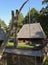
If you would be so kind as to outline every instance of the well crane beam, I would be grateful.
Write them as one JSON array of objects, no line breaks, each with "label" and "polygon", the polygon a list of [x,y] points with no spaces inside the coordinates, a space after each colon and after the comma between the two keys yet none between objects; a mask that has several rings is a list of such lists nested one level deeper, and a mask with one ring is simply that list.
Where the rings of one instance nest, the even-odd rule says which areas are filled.
[{"label": "well crane beam", "polygon": [[[28,1],[29,0],[26,0],[23,4],[19,10],[16,10],[16,18],[14,15],[14,11],[12,11],[12,22],[10,28],[10,29],[6,34],[4,41],[1,46],[0,49],[0,60],[2,58],[3,52],[4,52],[9,38],[12,30],[13,28],[14,21],[16,21],[15,24],[16,22],[16,26],[18,22],[18,16],[24,6]],[[17,32],[17,25],[15,31],[16,29],[15,33],[16,31],[16,36],[17,34],[16,30]],[[17,39],[16,37],[15,39]],[[15,20],[14,19],[15,17]]]}]

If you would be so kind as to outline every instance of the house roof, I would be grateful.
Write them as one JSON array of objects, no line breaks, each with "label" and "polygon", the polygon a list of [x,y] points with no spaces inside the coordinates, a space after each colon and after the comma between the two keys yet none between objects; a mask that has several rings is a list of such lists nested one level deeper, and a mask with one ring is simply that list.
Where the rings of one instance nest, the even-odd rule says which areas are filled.
[{"label": "house roof", "polygon": [[19,38],[46,38],[46,36],[40,24],[41,23],[34,23],[32,24],[27,24],[23,25],[23,26],[19,32],[17,36]]}]

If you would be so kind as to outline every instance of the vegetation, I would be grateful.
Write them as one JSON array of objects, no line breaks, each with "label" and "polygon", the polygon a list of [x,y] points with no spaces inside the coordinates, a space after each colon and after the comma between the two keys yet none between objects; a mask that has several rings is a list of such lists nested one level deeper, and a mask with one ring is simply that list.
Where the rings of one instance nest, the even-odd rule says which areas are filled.
[{"label": "vegetation", "polygon": [[47,4],[48,2],[48,0],[43,0],[42,3],[43,4]]},{"label": "vegetation", "polygon": [[[48,36],[48,0],[43,0],[42,3],[43,5],[46,4],[46,7],[44,7],[39,11],[38,11],[34,8],[33,8],[29,11],[28,12],[26,16],[24,18],[23,15],[22,13],[20,14],[19,14],[18,27],[18,32],[24,24],[31,23],[40,22],[40,23],[43,28],[43,29],[47,36]],[[3,28],[7,31],[10,29],[11,21],[13,20],[10,20],[10,22],[8,26],[6,25],[4,21],[0,19],[0,23]],[[34,48],[34,46],[27,45],[24,43],[19,43],[18,46],[18,48]],[[8,47],[13,47],[15,45],[12,43],[8,42],[7,47],[10,46]],[[48,56],[47,59],[45,63],[45,65],[48,65]],[[30,23],[29,20],[29,12],[30,14]]]},{"label": "vegetation", "polygon": [[44,65],[48,65],[48,56],[47,58]]},{"label": "vegetation", "polygon": [[4,21],[0,19],[0,24],[5,30],[7,26],[6,25]]},{"label": "vegetation", "polygon": [[[23,22],[23,24],[32,23],[36,22],[37,19],[39,15],[38,11],[34,8],[32,8],[27,14],[24,19]],[[29,13],[30,15],[30,22],[29,19]]]},{"label": "vegetation", "polygon": [[[45,31],[45,32],[48,37],[48,0],[43,0],[42,3],[43,5],[46,4],[46,7],[44,7],[39,11],[38,11],[34,8],[33,8],[29,11],[28,12],[26,16],[24,18],[22,13],[19,14],[18,27],[18,32],[20,30],[23,25],[29,23],[29,12],[30,14],[30,23],[40,22],[41,26],[42,26],[44,31]],[[3,23],[5,22],[0,19],[0,23],[5,29],[7,32],[9,30],[11,23],[11,19],[9,25],[7,27],[5,23]]]},{"label": "vegetation", "polygon": [[[30,23],[40,22],[41,26],[42,26],[44,31],[45,31],[45,32],[48,37],[48,0],[43,0],[42,3],[43,5],[46,4],[46,7],[44,7],[39,11],[38,11],[34,8],[33,8],[29,11],[28,12],[26,16],[24,18],[22,13],[19,14],[18,27],[18,32],[20,30],[24,23],[25,24],[29,23],[29,12],[30,14]],[[9,30],[11,23],[12,20],[10,20],[10,22],[8,26],[6,25],[4,21],[0,19],[0,23],[3,28],[7,31]]]},{"label": "vegetation", "polygon": [[[18,43],[18,48],[26,48],[24,49],[29,48],[34,48],[33,44],[32,46],[31,46],[25,43]],[[7,47],[13,47],[14,46],[13,42],[8,42]]]},{"label": "vegetation", "polygon": [[[47,8],[42,8],[39,13],[35,8],[32,8],[28,13],[25,17],[23,21],[23,24],[32,23],[39,22],[43,28],[43,29],[47,36],[48,34],[48,13]],[[30,23],[29,20],[29,13],[30,11]]]},{"label": "vegetation", "polygon": [[[23,25],[23,22],[22,22],[24,18],[22,13],[20,13],[18,17],[19,18],[18,21],[18,32]],[[10,22],[8,26],[8,31],[11,25],[12,20],[10,20]]]}]

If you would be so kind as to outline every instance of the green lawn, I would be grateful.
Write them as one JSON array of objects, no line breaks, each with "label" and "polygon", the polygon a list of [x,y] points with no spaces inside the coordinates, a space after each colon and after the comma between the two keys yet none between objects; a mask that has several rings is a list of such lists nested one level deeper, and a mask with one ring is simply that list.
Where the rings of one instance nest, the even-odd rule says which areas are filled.
[{"label": "green lawn", "polygon": [[48,56],[47,58],[44,65],[48,65]]},{"label": "green lawn", "polygon": [[[18,43],[18,48],[34,48],[33,44],[32,46],[28,45],[27,45],[24,43]],[[8,42],[7,47],[13,47],[15,45],[11,42]],[[47,58],[44,65],[48,65],[48,56]]]},{"label": "green lawn", "polygon": [[[18,43],[18,48],[34,48],[34,46],[31,46],[24,43]],[[11,42],[8,42],[7,47],[13,47],[15,45]]]}]

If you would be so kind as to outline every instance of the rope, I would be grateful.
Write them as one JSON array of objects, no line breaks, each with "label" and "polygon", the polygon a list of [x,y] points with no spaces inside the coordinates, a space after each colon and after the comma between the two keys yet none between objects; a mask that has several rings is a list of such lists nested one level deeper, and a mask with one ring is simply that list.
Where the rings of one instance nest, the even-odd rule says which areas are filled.
[{"label": "rope", "polygon": [[31,35],[30,24],[30,20],[31,22],[30,17],[30,0],[28,1],[29,5],[29,36],[31,39]]}]

